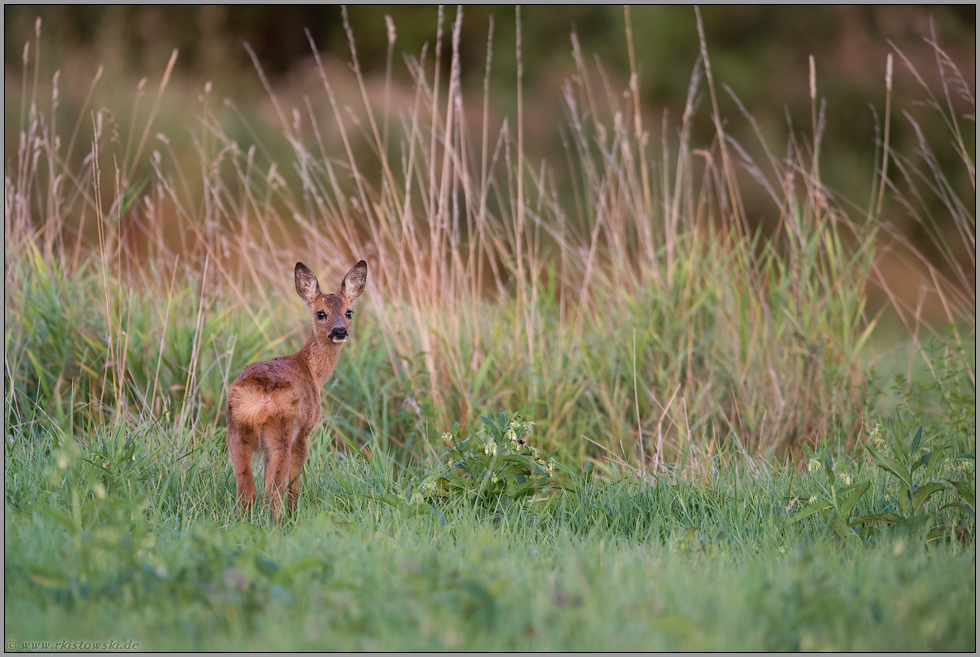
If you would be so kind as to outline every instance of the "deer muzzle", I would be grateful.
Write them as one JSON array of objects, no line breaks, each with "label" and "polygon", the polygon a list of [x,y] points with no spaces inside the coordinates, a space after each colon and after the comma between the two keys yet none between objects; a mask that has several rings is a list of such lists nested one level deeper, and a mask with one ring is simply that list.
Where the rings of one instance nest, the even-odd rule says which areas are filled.
[{"label": "deer muzzle", "polygon": [[328,337],[336,344],[340,344],[345,343],[349,335],[347,329],[341,326],[337,326],[330,333]]}]

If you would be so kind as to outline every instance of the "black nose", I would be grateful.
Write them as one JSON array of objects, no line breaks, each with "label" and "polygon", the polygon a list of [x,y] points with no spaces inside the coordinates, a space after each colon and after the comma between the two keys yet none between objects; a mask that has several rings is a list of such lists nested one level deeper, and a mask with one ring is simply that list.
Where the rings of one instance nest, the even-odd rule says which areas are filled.
[{"label": "black nose", "polygon": [[337,327],[333,329],[329,335],[329,338],[334,339],[346,339],[348,336],[348,332],[346,328],[342,327]]}]

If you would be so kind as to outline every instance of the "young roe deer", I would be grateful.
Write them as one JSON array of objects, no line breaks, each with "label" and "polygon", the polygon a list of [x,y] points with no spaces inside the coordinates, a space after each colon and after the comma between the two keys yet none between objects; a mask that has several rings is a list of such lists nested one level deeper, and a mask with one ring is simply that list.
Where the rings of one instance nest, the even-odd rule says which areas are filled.
[{"label": "young roe deer", "polygon": [[300,488],[300,474],[308,455],[308,437],[321,416],[320,390],[333,372],[343,345],[349,336],[353,303],[363,292],[367,278],[367,264],[362,259],[346,274],[337,292],[322,294],[315,274],[299,261],[295,267],[295,290],[305,302],[313,320],[313,328],[303,348],[295,354],[253,363],[247,366],[229,389],[227,409],[227,441],[230,459],[237,482],[237,496],[240,517],[246,515],[257,497],[251,466],[252,452],[258,447],[263,451],[265,470],[265,499],[275,518],[282,505],[285,488],[289,487],[289,512],[295,512]]}]

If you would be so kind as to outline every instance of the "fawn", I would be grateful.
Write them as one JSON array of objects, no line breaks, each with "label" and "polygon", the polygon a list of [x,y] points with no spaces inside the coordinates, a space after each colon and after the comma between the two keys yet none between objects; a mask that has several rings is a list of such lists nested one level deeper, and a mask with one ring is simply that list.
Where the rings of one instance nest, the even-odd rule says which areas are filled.
[{"label": "fawn", "polygon": [[289,512],[295,513],[300,487],[300,474],[308,455],[308,437],[321,416],[320,390],[333,372],[343,345],[349,336],[353,303],[363,292],[367,278],[367,264],[362,259],[346,274],[337,292],[322,294],[315,274],[299,261],[295,267],[295,290],[305,302],[313,320],[313,328],[303,348],[295,354],[253,363],[247,366],[229,389],[227,408],[227,441],[230,459],[237,482],[237,497],[240,517],[245,517],[255,500],[256,492],[251,466],[252,451],[258,447],[263,451],[265,470],[265,499],[275,518],[282,504],[285,488],[289,488]]}]

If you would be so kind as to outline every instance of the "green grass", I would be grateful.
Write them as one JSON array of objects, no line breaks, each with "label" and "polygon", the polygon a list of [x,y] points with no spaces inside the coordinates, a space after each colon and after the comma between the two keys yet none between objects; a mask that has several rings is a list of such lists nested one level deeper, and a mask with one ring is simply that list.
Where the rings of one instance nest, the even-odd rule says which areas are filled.
[{"label": "green grass", "polygon": [[[576,47],[577,78],[569,81],[566,138],[572,189],[557,189],[548,167],[525,154],[521,126],[468,126],[451,108],[479,105],[461,97],[458,80],[427,79],[432,61],[413,69],[416,103],[397,116],[373,108],[358,68],[347,87],[326,74],[316,105],[334,116],[279,114],[294,162],[276,163],[217,123],[205,104],[192,128],[193,151],[172,152],[167,136],[125,149],[102,110],[93,119],[90,158],[70,157],[35,101],[24,99],[20,147],[5,175],[4,547],[5,641],[136,641],[146,650],[318,649],[381,650],[976,650],[976,505],[975,284],[961,265],[975,261],[975,200],[959,197],[925,143],[908,155],[887,150],[893,169],[876,170],[867,209],[838,198],[819,181],[821,128],[791,139],[786,156],[757,165],[725,133],[715,108],[715,142],[692,144],[690,126],[700,86],[716,95],[703,34],[701,52],[679,136],[653,146],[637,102],[596,104],[600,80]],[[363,256],[369,261],[369,282],[334,376],[324,388],[324,420],[314,432],[297,515],[280,526],[260,509],[238,521],[222,417],[228,385],[248,362],[297,350],[305,325],[289,274],[300,258],[329,278]],[[885,381],[875,373],[874,333],[885,314],[901,323],[908,359]],[[930,228],[939,263],[904,243],[889,219],[900,212]],[[779,219],[773,232],[751,224],[739,201],[743,190],[771,198]],[[975,171],[951,100],[944,106],[922,82],[950,129],[967,173]],[[921,297],[912,303],[889,277],[892,259],[921,279]],[[939,83],[970,88],[955,69],[942,65]],[[869,310],[871,289],[880,290],[887,305]],[[152,119],[129,139],[152,134]]]},{"label": "green grass", "polygon": [[[382,497],[409,499],[419,479],[395,476],[389,462],[334,453],[320,431],[306,472],[298,516],[276,527],[259,512],[247,523],[234,520],[234,486],[218,430],[191,442],[159,427],[146,430],[121,428],[93,436],[86,448],[71,444],[53,449],[54,435],[36,425],[5,445],[5,640],[18,642],[69,640],[138,641],[142,650],[875,650],[975,650],[975,550],[954,540],[930,541],[883,533],[868,545],[844,545],[818,518],[787,524],[786,500],[820,493],[822,472],[802,474],[740,467],[719,471],[711,481],[648,484],[625,475],[612,481],[565,475],[563,488],[529,503],[469,505],[462,496],[400,505]],[[859,509],[871,511],[886,501],[889,483],[872,472],[873,492]],[[845,467],[856,479],[870,470],[857,462]]]}]

